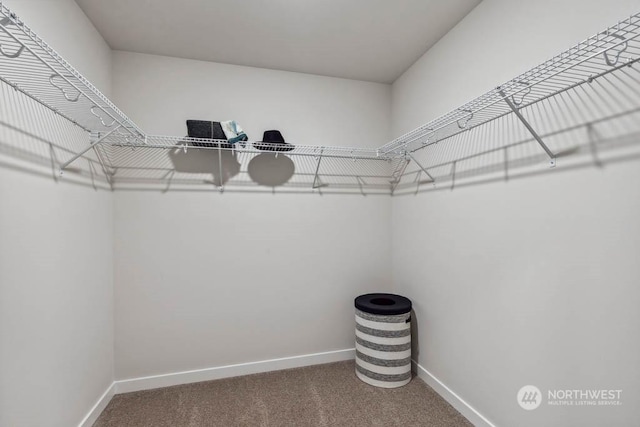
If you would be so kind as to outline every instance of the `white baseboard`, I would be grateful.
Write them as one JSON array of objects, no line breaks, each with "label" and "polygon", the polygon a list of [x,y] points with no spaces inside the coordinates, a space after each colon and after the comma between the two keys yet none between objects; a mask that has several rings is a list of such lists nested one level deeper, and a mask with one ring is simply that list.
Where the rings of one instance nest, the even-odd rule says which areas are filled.
[{"label": "white baseboard", "polygon": [[[115,394],[131,392],[232,377],[294,368],[355,359],[355,348],[348,349],[296,356],[195,370],[115,381],[103,394],[81,422],[78,427],[91,427]],[[496,427],[489,420],[465,401],[436,377],[412,359],[412,364],[418,376],[473,424],[478,427]]]},{"label": "white baseboard", "polygon": [[436,377],[412,359],[412,364],[419,378],[420,378],[432,388],[476,427],[495,427],[495,425],[465,401]]},{"label": "white baseboard", "polygon": [[350,349],[340,350],[260,361],[195,370],[114,381],[116,395],[117,394],[199,382],[280,370],[355,359],[355,348]]},{"label": "white baseboard", "polygon": [[111,400],[115,393],[115,383],[112,383],[98,400],[85,417],[80,423],[78,427],[91,427],[95,422]]}]

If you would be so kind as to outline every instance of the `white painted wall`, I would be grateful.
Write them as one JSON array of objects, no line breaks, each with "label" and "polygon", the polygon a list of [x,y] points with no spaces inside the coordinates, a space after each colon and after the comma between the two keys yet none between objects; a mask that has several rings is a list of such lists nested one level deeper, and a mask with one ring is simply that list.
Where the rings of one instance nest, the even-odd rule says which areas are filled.
[{"label": "white painted wall", "polygon": [[[353,348],[353,298],[361,293],[390,289],[390,199],[383,197],[219,193],[213,189],[210,194],[199,192],[121,192],[115,194],[116,354],[116,377],[122,379],[342,349]],[[114,100],[141,127],[151,133],[186,135],[185,119],[194,118],[215,120],[236,119],[253,139],[260,139],[265,129],[280,128],[287,141],[298,144],[379,146],[388,138],[390,110],[390,86],[293,73],[120,52],[114,52]]]},{"label": "white painted wall", "polygon": [[[495,424],[501,426],[636,426],[640,396],[640,348],[637,337],[640,326],[640,270],[637,264],[640,236],[640,200],[636,183],[640,176],[636,161],[604,167],[562,172],[562,165],[549,175],[412,196],[394,197],[392,213],[394,288],[414,301],[419,333],[419,363]],[[485,0],[393,85],[393,135],[399,135],[460,105],[640,9],[640,1],[537,1]],[[535,384],[545,393],[549,389],[607,388],[623,390],[623,407],[543,407],[525,412],[516,403],[516,392],[525,384]]]},{"label": "white painted wall", "polygon": [[[413,299],[418,323],[420,352],[417,361],[497,425],[632,425],[637,419],[639,349],[635,337],[640,326],[637,255],[639,201],[633,182],[638,173],[634,163],[422,195],[389,199],[375,197],[217,194],[124,192],[112,195],[7,167],[0,166],[0,379],[0,425],[76,425],[112,380],[114,308],[116,377],[121,379],[352,347],[352,298],[363,292],[392,289]],[[486,0],[394,84],[392,92],[384,85],[119,52],[114,52],[113,98],[146,131],[182,135],[186,118],[237,119],[256,140],[265,129],[278,128],[294,143],[375,146],[463,103],[640,7],[637,1],[551,1],[531,2]],[[110,90],[110,51],[71,0],[7,2],[40,34],[108,94]],[[528,413],[516,406],[517,388],[531,382],[541,388],[623,388],[622,408],[544,408]],[[0,143],[15,134],[0,127]],[[112,308],[112,264],[117,285]],[[391,286],[389,263],[392,258],[395,287]]]},{"label": "white painted wall", "polygon": [[[47,153],[48,147],[39,139],[76,140],[84,135],[5,86],[0,89],[0,218],[0,426],[77,426],[113,381],[113,230],[111,193],[96,191],[88,185],[71,184],[68,180],[54,182],[51,168],[41,167],[22,168],[12,149],[27,149],[34,153]],[[9,1],[4,2],[41,36],[106,93],[110,88],[110,50],[73,0]]]},{"label": "white painted wall", "polygon": [[237,120],[252,140],[261,140],[264,129],[280,129],[288,143],[306,145],[334,145],[364,147],[377,147],[386,142],[389,134],[391,89],[389,85],[305,74],[118,51],[113,52],[113,98],[145,132],[161,135],[187,135],[186,119],[221,120]]}]

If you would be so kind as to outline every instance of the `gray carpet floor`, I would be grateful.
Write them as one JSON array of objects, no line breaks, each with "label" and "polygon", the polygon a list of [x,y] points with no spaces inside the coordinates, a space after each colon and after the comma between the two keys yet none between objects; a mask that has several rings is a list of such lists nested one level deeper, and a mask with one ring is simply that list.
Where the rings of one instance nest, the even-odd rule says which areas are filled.
[{"label": "gray carpet floor", "polygon": [[348,361],[191,384],[138,392],[116,395],[95,423],[93,427],[142,427],[261,426],[265,427],[302,426],[472,426],[467,420],[420,379],[415,376],[407,386],[395,389],[383,389],[370,386],[359,380],[354,374],[354,361]]}]

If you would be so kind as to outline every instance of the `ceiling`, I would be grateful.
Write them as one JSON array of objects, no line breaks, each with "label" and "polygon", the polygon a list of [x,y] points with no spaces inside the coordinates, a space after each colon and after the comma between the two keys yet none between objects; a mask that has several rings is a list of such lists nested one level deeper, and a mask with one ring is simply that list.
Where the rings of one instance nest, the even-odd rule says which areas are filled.
[{"label": "ceiling", "polygon": [[385,83],[392,83],[423,54],[478,4],[481,0],[178,0],[75,0],[113,49],[313,74]]}]

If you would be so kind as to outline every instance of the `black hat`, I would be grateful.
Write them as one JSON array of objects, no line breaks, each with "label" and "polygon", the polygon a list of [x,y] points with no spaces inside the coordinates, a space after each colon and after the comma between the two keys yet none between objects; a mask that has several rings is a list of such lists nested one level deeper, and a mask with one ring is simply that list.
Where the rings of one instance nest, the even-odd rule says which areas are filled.
[{"label": "black hat", "polygon": [[280,131],[276,130],[269,130],[264,132],[263,137],[263,141],[254,143],[254,145],[257,149],[267,151],[290,151],[294,149],[293,145],[286,143]]}]

